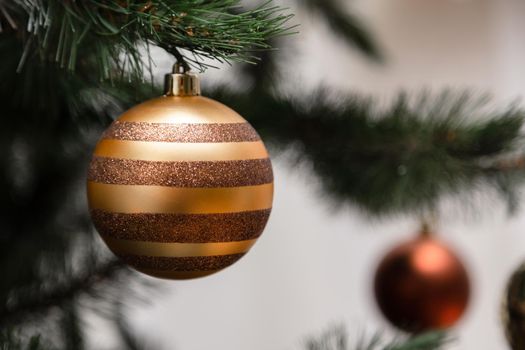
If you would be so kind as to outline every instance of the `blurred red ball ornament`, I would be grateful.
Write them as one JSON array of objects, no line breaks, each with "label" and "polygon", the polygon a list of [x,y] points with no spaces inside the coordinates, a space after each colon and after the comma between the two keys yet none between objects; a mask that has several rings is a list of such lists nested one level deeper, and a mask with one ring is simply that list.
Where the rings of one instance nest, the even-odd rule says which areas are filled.
[{"label": "blurred red ball ornament", "polygon": [[464,313],[468,303],[470,291],[469,278],[463,265],[456,255],[446,246],[425,234],[415,239],[399,245],[387,254],[380,264],[376,272],[374,286],[377,303],[384,316],[395,326],[405,331],[414,333],[432,329],[443,329],[454,325]]}]

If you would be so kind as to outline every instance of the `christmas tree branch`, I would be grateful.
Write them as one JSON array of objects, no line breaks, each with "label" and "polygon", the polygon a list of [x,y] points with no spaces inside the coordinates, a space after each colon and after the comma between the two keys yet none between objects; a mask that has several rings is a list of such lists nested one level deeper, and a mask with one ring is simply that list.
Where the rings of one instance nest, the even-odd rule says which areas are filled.
[{"label": "christmas tree branch", "polygon": [[362,22],[353,15],[347,12],[343,7],[341,2],[334,0],[300,0],[299,4],[312,12],[321,16],[334,32],[336,34],[343,38],[347,45],[357,48],[360,52],[377,61],[381,60],[382,56],[377,44],[372,38]]},{"label": "christmas tree branch", "polygon": [[23,321],[29,315],[33,316],[47,311],[53,307],[58,307],[67,306],[73,299],[82,294],[91,294],[103,286],[105,282],[114,283],[117,276],[125,267],[123,263],[118,260],[113,260],[102,264],[92,270],[66,279],[66,283],[57,286],[50,290],[44,290],[40,293],[32,294],[30,298],[7,304],[0,315],[0,326],[16,324]]},{"label": "christmas tree branch", "polygon": [[487,109],[487,98],[476,98],[467,93],[445,92],[431,98],[427,93],[418,99],[412,99],[402,93],[392,105],[380,110],[373,99],[357,95],[346,96],[337,102],[320,94],[313,94],[305,103],[258,92],[256,96],[223,91],[216,91],[215,96],[245,115],[265,137],[279,147],[295,149],[299,160],[307,161],[322,181],[323,187],[334,199],[355,204],[373,214],[384,214],[432,210],[445,195],[455,195],[484,187],[491,186],[502,193],[512,203],[515,184],[525,178],[520,163],[507,162],[500,160],[518,152],[517,159],[523,158],[521,129],[525,115],[525,111],[514,107],[501,111]]},{"label": "christmas tree branch", "polygon": [[[346,10],[339,1],[329,0],[296,0],[296,6],[303,8],[311,14],[320,18],[327,23],[336,35],[338,35],[349,48],[354,49],[377,62],[383,61],[383,56],[377,43],[364,23],[351,13]],[[267,50],[254,52],[257,57],[258,65],[244,64],[242,67],[242,72],[252,85],[253,89],[262,90],[272,86],[278,79],[279,64],[281,60],[277,50]],[[269,43],[272,47],[282,47],[286,45],[282,37],[270,40]]]},{"label": "christmas tree branch", "polygon": [[53,0],[37,1],[16,0],[0,7],[0,21],[4,30],[17,31],[25,43],[24,53],[21,57],[21,67],[27,58],[37,51],[40,58],[58,63],[62,67],[74,72],[78,66],[86,63],[85,53],[93,54],[102,78],[110,78],[116,72],[127,72],[142,80],[143,74],[142,45],[157,45],[172,53],[177,49],[182,49],[184,59],[201,70],[210,66],[209,59],[221,62],[254,62],[255,56],[249,51],[270,49],[268,39],[289,33],[291,29],[284,24],[292,17],[269,1],[254,9],[241,11],[238,0],[223,0],[198,2],[194,0],[172,1],[162,0],[140,1],[98,0],[78,1],[65,1]]},{"label": "christmas tree branch", "polygon": [[345,328],[341,326],[337,326],[325,331],[322,335],[308,340],[305,345],[305,350],[398,350],[433,350],[444,349],[445,345],[450,344],[451,340],[449,336],[443,332],[430,332],[415,336],[402,338],[399,337],[388,342],[379,334],[377,334],[368,339],[363,336],[356,344],[351,345]]},{"label": "christmas tree branch", "polygon": [[36,335],[29,338],[30,339],[25,339],[12,331],[4,329],[0,331],[0,350],[51,350],[51,347],[43,346],[39,336]]}]

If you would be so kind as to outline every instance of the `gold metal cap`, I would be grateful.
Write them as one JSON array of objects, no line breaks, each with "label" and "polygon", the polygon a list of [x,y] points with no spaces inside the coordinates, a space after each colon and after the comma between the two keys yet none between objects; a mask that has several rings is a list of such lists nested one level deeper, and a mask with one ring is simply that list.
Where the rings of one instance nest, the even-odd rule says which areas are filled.
[{"label": "gold metal cap", "polygon": [[201,95],[200,82],[198,76],[195,74],[186,70],[186,69],[182,64],[176,63],[173,68],[173,72],[171,74],[167,74],[165,78],[165,95],[170,96],[196,96]]}]

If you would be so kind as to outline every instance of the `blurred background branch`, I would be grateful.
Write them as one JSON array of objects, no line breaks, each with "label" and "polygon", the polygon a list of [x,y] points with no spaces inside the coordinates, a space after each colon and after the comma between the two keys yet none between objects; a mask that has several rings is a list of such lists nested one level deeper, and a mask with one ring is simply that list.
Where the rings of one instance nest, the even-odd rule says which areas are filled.
[{"label": "blurred background branch", "polygon": [[[270,143],[281,149],[295,149],[297,160],[308,162],[321,181],[323,187],[331,198],[341,203],[349,202],[375,215],[426,211],[434,208],[444,196],[465,194],[478,188],[492,187],[499,191],[510,204],[516,203],[514,190],[523,178],[522,165],[523,144],[520,130],[525,113],[522,109],[512,107],[501,111],[487,109],[487,100],[465,92],[446,91],[434,96],[426,94],[411,99],[405,94],[400,94],[391,106],[381,109],[373,98],[357,95],[341,96],[337,104],[326,97],[332,93],[315,93],[301,101],[258,91],[254,95],[233,93],[225,89],[218,89],[211,95],[241,112]],[[501,161],[504,156],[517,157],[515,161]]]},{"label": "blurred background branch", "polygon": [[67,278],[64,285],[54,286],[52,290],[45,290],[37,294],[31,294],[27,300],[24,299],[9,303],[2,313],[2,319],[0,319],[0,327],[5,326],[12,326],[24,321],[29,317],[35,317],[36,314],[41,314],[53,307],[66,307],[73,308],[74,302],[76,298],[83,294],[93,295],[100,292],[99,290],[109,283],[116,283],[117,276],[125,266],[122,262],[116,260],[112,260],[93,268],[89,271],[85,271],[80,275]]},{"label": "blurred background branch", "polygon": [[355,344],[351,344],[347,331],[343,326],[337,326],[329,329],[322,334],[306,341],[305,350],[435,350],[444,349],[445,345],[449,345],[452,340],[446,333],[440,332],[432,332],[410,337],[399,337],[390,341],[386,341],[379,333],[371,337],[362,336]]}]

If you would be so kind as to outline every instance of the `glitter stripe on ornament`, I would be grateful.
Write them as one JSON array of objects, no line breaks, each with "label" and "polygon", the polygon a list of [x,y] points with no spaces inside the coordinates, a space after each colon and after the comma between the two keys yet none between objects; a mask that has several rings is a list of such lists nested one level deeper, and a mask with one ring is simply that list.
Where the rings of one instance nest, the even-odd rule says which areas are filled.
[{"label": "glitter stripe on ornament", "polygon": [[167,270],[176,271],[197,271],[220,270],[238,261],[245,254],[238,254],[214,256],[179,257],[157,257],[147,256],[125,255],[118,255],[122,260],[130,265],[139,269]]},{"label": "glitter stripe on ornament", "polygon": [[91,209],[98,209],[118,213],[170,213],[193,214],[226,213],[270,209],[272,205],[273,191],[273,183],[263,185],[223,188],[180,188],[160,186],[123,185],[105,184],[88,181],[87,186],[89,205]]},{"label": "glitter stripe on ornament", "polygon": [[141,268],[134,268],[138,271],[154,277],[166,279],[172,279],[181,280],[198,278],[207,276],[218,272],[218,270],[198,271],[183,271],[161,270],[157,270]]},{"label": "glitter stripe on ornament", "polygon": [[165,243],[142,241],[137,241],[117,239],[102,235],[103,239],[106,243],[116,255],[136,255],[162,257],[182,257],[209,256],[230,255],[235,254],[246,253],[255,243],[257,239],[233,242],[207,243]]},{"label": "glitter stripe on ornament", "polygon": [[236,160],[259,159],[269,158],[264,144],[260,142],[205,143],[177,143],[159,142],[129,141],[104,139],[100,141],[95,150],[94,155],[102,157],[128,159],[154,161],[217,161]]},{"label": "glitter stripe on ornament", "polygon": [[164,96],[140,104],[132,108],[119,117],[119,121],[124,122],[172,123],[191,124],[241,123],[246,122],[240,115],[228,107],[218,102],[202,96],[184,97],[170,97]]},{"label": "glitter stripe on ornament", "polygon": [[155,123],[133,122],[125,122],[115,121],[106,131],[103,135],[103,139],[112,139],[134,141],[165,142],[194,143],[246,142],[260,141],[260,137],[250,124],[246,123],[218,124],[177,124]]},{"label": "glitter stripe on ornament", "polygon": [[158,162],[100,157],[94,156],[88,171],[88,180],[100,183],[128,185],[150,185],[180,187],[233,187],[257,185],[269,183],[273,181],[272,167],[269,158],[263,159],[232,161],[219,161],[169,162]]},{"label": "glitter stripe on ornament", "polygon": [[144,240],[155,242],[204,243],[238,241],[253,239],[257,238],[261,235],[268,220],[271,210],[264,210],[217,214],[131,214],[113,213],[100,210],[90,210],[95,226],[101,235],[114,238],[139,241]]}]

